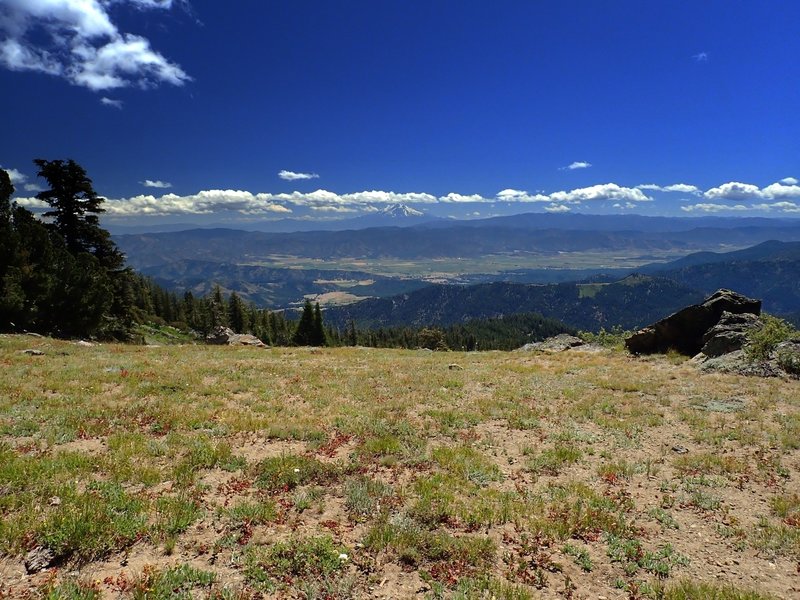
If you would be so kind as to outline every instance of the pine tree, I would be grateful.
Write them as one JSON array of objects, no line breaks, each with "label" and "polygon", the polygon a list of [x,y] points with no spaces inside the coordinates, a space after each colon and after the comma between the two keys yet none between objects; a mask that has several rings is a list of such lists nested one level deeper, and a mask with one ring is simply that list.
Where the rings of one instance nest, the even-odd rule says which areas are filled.
[{"label": "pine tree", "polygon": [[327,346],[327,339],[320,307],[319,303],[317,301],[314,308],[313,323],[311,339],[311,345],[320,347]]},{"label": "pine tree", "polygon": [[227,313],[220,285],[215,284],[211,295],[207,300],[208,310],[210,318],[210,328],[213,329],[220,326],[227,326],[228,322]]},{"label": "pine tree", "polygon": [[228,321],[232,330],[237,333],[246,333],[248,326],[248,320],[244,303],[237,293],[232,291],[228,301]]},{"label": "pine tree", "polygon": [[39,168],[38,175],[46,180],[50,188],[37,194],[37,199],[44,201],[53,208],[43,216],[53,218],[52,227],[64,241],[68,252],[74,256],[85,251],[95,256],[106,269],[120,269],[124,263],[124,257],[111,240],[108,232],[100,227],[98,215],[106,211],[102,207],[104,199],[95,192],[91,181],[82,167],[71,159],[67,161],[36,159],[35,163]]},{"label": "pine tree", "polygon": [[292,340],[293,344],[299,346],[303,346],[314,345],[314,329],[315,321],[314,310],[310,300],[306,299],[303,311]]}]

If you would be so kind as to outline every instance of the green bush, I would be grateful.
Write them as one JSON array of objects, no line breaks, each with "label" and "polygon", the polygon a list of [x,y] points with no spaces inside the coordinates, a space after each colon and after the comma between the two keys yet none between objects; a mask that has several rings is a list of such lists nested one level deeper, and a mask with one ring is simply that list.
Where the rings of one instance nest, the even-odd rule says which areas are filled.
[{"label": "green bush", "polygon": [[761,318],[763,323],[762,327],[752,329],[748,334],[748,342],[745,348],[745,353],[748,359],[753,362],[767,360],[778,344],[798,336],[798,332],[793,326],[782,319],[764,313]]}]

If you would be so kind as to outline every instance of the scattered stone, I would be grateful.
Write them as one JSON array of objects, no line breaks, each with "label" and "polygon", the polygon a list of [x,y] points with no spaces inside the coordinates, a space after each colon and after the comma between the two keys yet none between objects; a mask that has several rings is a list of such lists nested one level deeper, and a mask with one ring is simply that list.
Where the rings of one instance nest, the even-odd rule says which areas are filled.
[{"label": "scattered stone", "polygon": [[97,344],[84,340],[79,340],[75,342],[74,341],[74,345],[82,347],[93,347]]},{"label": "scattered stone", "polygon": [[541,342],[526,344],[517,350],[520,351],[559,352],[586,345],[584,341],[578,337],[567,334],[560,334],[549,338]]},{"label": "scattered stone", "polygon": [[38,546],[33,549],[25,556],[24,565],[26,572],[30,575],[37,573],[47,568],[53,564],[55,557],[53,551],[48,548],[42,546]]},{"label": "scattered stone", "polygon": [[673,451],[679,454],[685,454],[689,452],[689,449],[684,446],[680,445],[676,445],[672,447]]},{"label": "scattered stone", "polygon": [[44,338],[44,336],[40,334],[32,332],[26,332],[25,334],[28,336],[38,338]]},{"label": "scattered stone", "polygon": [[214,345],[237,345],[257,347],[263,348],[268,347],[261,340],[254,336],[249,334],[238,334],[226,327],[219,326],[206,336],[206,343]]},{"label": "scattered stone", "polygon": [[704,346],[704,335],[719,322],[724,312],[735,314],[750,313],[757,316],[761,310],[761,301],[752,299],[727,289],[720,289],[709,297],[701,304],[689,306],[635,333],[624,342],[631,353],[638,354],[664,353],[670,350],[674,350],[688,356],[693,356],[700,352]]},{"label": "scattered stone", "polygon": [[43,356],[45,353],[42,351],[34,349],[26,349],[20,352],[23,354],[35,356]]},{"label": "scattered stone", "polygon": [[49,499],[49,505],[52,506],[59,506],[61,503],[61,498],[57,496],[54,496]]},{"label": "scattered stone", "polygon": [[464,369],[461,365],[455,364],[449,364],[448,367],[449,370],[462,370]]}]

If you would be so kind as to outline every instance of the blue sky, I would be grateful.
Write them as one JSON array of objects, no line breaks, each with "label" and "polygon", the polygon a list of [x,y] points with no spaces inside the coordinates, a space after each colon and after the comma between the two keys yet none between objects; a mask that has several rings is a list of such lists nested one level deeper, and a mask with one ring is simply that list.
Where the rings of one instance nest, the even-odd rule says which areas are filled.
[{"label": "blue sky", "polygon": [[465,1],[358,1],[0,0],[0,114],[4,115],[0,165],[13,173],[20,203],[35,207],[36,179],[32,158],[74,158],[88,170],[98,192],[109,198],[109,216],[120,222],[227,221],[285,218],[344,218],[402,201],[435,215],[483,215],[536,211],[686,215],[702,214],[800,216],[800,3],[793,1]]}]

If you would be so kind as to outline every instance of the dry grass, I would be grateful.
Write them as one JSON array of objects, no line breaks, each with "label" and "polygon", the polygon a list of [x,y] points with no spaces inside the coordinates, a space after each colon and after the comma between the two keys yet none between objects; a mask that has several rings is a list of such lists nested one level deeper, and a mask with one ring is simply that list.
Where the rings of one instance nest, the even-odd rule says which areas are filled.
[{"label": "dry grass", "polygon": [[[87,347],[41,338],[0,335],[0,597],[69,598],[272,597],[303,598],[562,598],[794,598],[800,593],[800,382],[697,373],[691,365],[665,357],[636,359],[615,351],[550,355],[493,352],[468,354],[359,349],[248,349],[193,346],[151,348],[110,345]],[[55,553],[57,568],[26,576],[23,555],[38,545]],[[24,354],[25,349],[41,349],[43,356]]]}]

